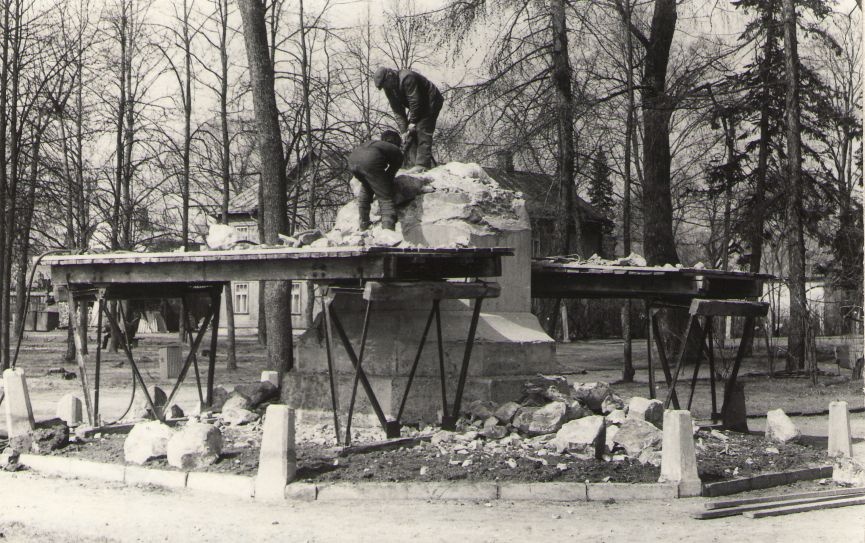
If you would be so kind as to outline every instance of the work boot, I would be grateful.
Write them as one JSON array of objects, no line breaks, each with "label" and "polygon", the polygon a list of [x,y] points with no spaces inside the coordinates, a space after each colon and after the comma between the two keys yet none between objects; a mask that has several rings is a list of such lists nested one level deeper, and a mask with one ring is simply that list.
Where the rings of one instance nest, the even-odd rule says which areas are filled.
[{"label": "work boot", "polygon": [[358,201],[359,223],[359,229],[362,231],[368,230],[371,224],[370,215],[370,204],[361,200]]},{"label": "work boot", "polygon": [[383,229],[395,230],[396,216],[395,208],[392,200],[388,199],[379,199],[379,208],[381,219],[381,225]]}]

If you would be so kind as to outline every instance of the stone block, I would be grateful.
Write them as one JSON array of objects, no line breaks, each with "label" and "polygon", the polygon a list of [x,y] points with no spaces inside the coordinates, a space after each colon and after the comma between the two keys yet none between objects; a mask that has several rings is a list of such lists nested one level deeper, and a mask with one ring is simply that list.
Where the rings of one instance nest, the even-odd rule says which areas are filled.
[{"label": "stone block", "polygon": [[129,433],[124,442],[124,457],[127,462],[138,464],[143,464],[150,459],[166,455],[168,442],[174,431],[166,425],[158,421],[137,423]]},{"label": "stone block", "polygon": [[848,405],[847,401],[832,401],[829,406],[828,453],[830,457],[839,456],[852,457],[852,444]]},{"label": "stone block", "polygon": [[285,405],[272,404],[267,407],[264,420],[258,472],[255,483],[255,496],[257,500],[285,500],[285,485],[294,479],[296,471],[295,432],[295,415],[294,410]]},{"label": "stone block", "polygon": [[628,403],[627,417],[629,418],[647,421],[659,428],[663,428],[663,417],[664,411],[663,402],[656,399],[648,399],[640,397],[632,397]]},{"label": "stone block", "polygon": [[173,467],[181,469],[198,469],[214,464],[222,452],[223,438],[220,430],[213,425],[204,423],[188,422],[180,430],[175,432],[167,442],[166,451],[168,462]]},{"label": "stone block", "polygon": [[693,425],[690,412],[685,410],[667,410],[664,415],[661,471],[659,482],[664,483],[674,483],[678,485],[680,497],[700,495],[701,482],[698,474],[693,435]]},{"label": "stone block", "polygon": [[82,408],[82,401],[76,396],[72,394],[65,394],[57,404],[56,415],[70,426],[74,426],[79,424],[83,421]]},{"label": "stone block", "polygon": [[729,405],[724,405],[722,409],[722,423],[724,428],[730,430],[746,433],[748,432],[747,417],[747,413],[745,397],[744,383],[737,381],[730,396]]},{"label": "stone block", "polygon": [[31,433],[34,429],[35,423],[24,371],[20,368],[10,369],[3,371],[5,396],[3,402],[6,412],[6,429],[10,438],[16,436]]}]

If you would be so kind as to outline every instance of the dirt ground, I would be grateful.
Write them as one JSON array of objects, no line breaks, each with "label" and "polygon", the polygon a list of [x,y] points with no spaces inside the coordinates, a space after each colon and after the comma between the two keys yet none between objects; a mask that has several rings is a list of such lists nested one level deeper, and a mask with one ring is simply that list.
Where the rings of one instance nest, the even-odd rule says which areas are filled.
[{"label": "dirt ground", "polygon": [[293,503],[276,506],[188,491],[177,492],[41,477],[23,473],[0,473],[0,485],[4,496],[15,496],[0,507],[0,538],[4,541],[112,542],[117,541],[261,541],[352,542],[457,541],[488,542],[566,541],[570,540],[617,543],[641,541],[680,541],[685,533],[689,541],[753,543],[793,542],[826,543],[863,541],[865,537],[865,506],[853,507],[756,520],[736,517],[704,521],[692,520],[688,514],[702,509],[703,498],[661,501],[605,503],[597,502],[563,503],[533,502],[331,502]]}]

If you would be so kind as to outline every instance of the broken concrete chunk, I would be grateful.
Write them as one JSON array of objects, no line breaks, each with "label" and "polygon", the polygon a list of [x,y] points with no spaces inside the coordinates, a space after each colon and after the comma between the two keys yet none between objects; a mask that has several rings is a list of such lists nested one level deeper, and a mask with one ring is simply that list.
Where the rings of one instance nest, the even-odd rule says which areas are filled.
[{"label": "broken concrete chunk", "polygon": [[599,413],[601,412],[603,401],[612,393],[609,384],[602,382],[591,382],[587,383],[574,383],[572,396],[581,402],[594,412]]},{"label": "broken concrete chunk", "polygon": [[558,431],[562,426],[566,420],[566,414],[567,408],[564,402],[554,401],[534,411],[531,421],[528,428],[528,434],[535,435],[550,434]]},{"label": "broken concrete chunk", "polygon": [[489,418],[492,417],[497,407],[494,402],[481,400],[475,400],[469,404],[467,412],[474,420],[480,420],[484,421]]},{"label": "broken concrete chunk", "polygon": [[617,410],[623,410],[625,407],[625,402],[621,397],[611,391],[610,394],[602,401],[601,408],[601,413],[605,415]]},{"label": "broken concrete chunk", "polygon": [[503,404],[495,411],[494,415],[502,424],[510,424],[516,413],[522,406],[516,402],[511,401]]},{"label": "broken concrete chunk", "polygon": [[488,439],[500,439],[504,438],[507,434],[507,427],[500,425],[495,425],[486,427],[481,431],[481,435]]},{"label": "broken concrete chunk", "polygon": [[617,449],[617,445],[615,441],[615,437],[619,430],[619,427],[615,425],[607,425],[605,433],[605,445],[604,443],[605,453],[611,454]]},{"label": "broken concrete chunk", "polygon": [[632,397],[628,404],[628,410],[627,417],[634,419],[647,421],[659,428],[663,428],[663,421],[664,407],[662,401],[655,399],[648,399],[640,397]]},{"label": "broken concrete chunk", "polygon": [[525,405],[541,406],[552,401],[558,401],[566,404],[570,402],[570,388],[566,378],[561,376],[551,376],[539,375],[523,385],[523,396],[520,402]]},{"label": "broken concrete chunk", "polygon": [[568,403],[567,412],[567,416],[568,420],[574,420],[595,414],[591,410],[579,401],[577,400],[573,400]]},{"label": "broken concrete chunk", "polygon": [[223,386],[218,386],[213,389],[212,402],[211,409],[217,411],[221,409],[229,397],[229,393]]},{"label": "broken concrete chunk", "polygon": [[207,247],[214,250],[222,250],[229,249],[242,239],[236,229],[231,226],[222,224],[211,224],[206,239]]},{"label": "broken concrete chunk", "polygon": [[171,437],[167,444],[167,455],[169,464],[174,467],[182,469],[197,469],[213,464],[218,459],[223,447],[223,438],[221,432],[214,425],[199,423],[188,423]]},{"label": "broken concrete chunk", "polygon": [[168,441],[173,436],[173,429],[158,421],[150,421],[136,424],[129,433],[124,442],[124,457],[127,462],[138,464],[144,464],[150,459],[166,455]]},{"label": "broken concrete chunk", "polygon": [[241,425],[253,422],[260,418],[259,414],[247,409],[239,408],[232,408],[230,409],[223,409],[219,418],[224,424],[231,425]]},{"label": "broken concrete chunk", "polygon": [[788,443],[798,440],[801,435],[800,431],[782,409],[776,409],[768,412],[767,415],[765,437],[770,440],[779,443]]},{"label": "broken concrete chunk", "polygon": [[603,452],[605,431],[604,417],[594,415],[565,423],[551,442],[558,452],[568,451],[573,453],[589,455],[598,459]]},{"label": "broken concrete chunk", "polygon": [[0,455],[0,469],[7,471],[17,471],[20,465],[19,462],[20,452],[11,447],[6,447]]},{"label": "broken concrete chunk", "polygon": [[529,430],[534,414],[539,408],[535,407],[521,407],[515,414],[512,423],[514,427],[524,434],[528,434]]},{"label": "broken concrete chunk", "polygon": [[605,418],[607,425],[619,425],[623,423],[626,419],[626,415],[624,410],[618,409],[611,412],[605,416]]},{"label": "broken concrete chunk", "polygon": [[318,229],[312,229],[314,230],[309,230],[294,234],[295,236],[301,246],[309,245],[315,241],[324,237],[324,234]]},{"label": "broken concrete chunk", "polygon": [[633,458],[638,458],[641,452],[645,449],[659,450],[661,446],[663,438],[663,433],[656,427],[652,424],[643,420],[633,419],[628,418],[620,427],[614,438],[614,442],[620,445],[624,448],[627,455]]},{"label": "broken concrete chunk", "polygon": [[234,392],[241,395],[247,399],[249,404],[246,408],[248,409],[257,407],[264,402],[276,398],[279,393],[278,389],[271,381],[261,381],[256,383],[237,385],[234,390]]},{"label": "broken concrete chunk", "polygon": [[861,487],[865,487],[865,463],[861,460],[845,457],[840,457],[835,460],[833,468],[832,480],[837,483],[847,485],[851,485]]},{"label": "broken concrete chunk", "polygon": [[222,413],[235,409],[249,409],[251,405],[250,399],[236,390],[230,394],[228,398],[224,403],[222,407]]}]

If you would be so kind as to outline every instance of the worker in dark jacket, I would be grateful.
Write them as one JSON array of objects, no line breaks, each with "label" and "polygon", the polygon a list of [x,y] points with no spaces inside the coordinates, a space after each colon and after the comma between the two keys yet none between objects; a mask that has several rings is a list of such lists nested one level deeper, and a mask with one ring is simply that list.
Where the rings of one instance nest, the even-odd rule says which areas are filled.
[{"label": "worker in dark jacket", "polygon": [[402,141],[398,132],[386,129],[381,136],[381,140],[366,142],[355,149],[348,157],[349,169],[362,186],[358,196],[359,224],[361,231],[370,227],[370,211],[373,194],[378,199],[382,227],[394,231],[396,220],[396,213],[393,201],[395,174],[403,164]]},{"label": "worker in dark jacket", "polygon": [[417,172],[429,169],[432,165],[432,150],[433,136],[438,116],[443,104],[443,98],[436,86],[423,76],[413,71],[405,69],[397,71],[389,68],[380,67],[374,74],[374,82],[377,88],[384,91],[406,142],[407,163],[414,165]]}]

